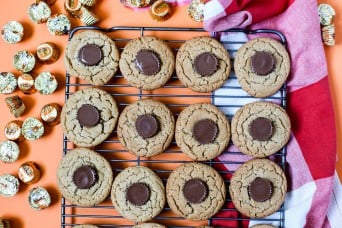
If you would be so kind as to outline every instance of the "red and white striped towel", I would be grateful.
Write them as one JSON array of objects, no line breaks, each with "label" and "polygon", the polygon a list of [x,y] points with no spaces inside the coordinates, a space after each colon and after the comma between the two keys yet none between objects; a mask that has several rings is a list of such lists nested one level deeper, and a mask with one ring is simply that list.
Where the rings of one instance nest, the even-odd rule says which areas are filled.
[{"label": "red and white striped towel", "polygon": [[[292,126],[292,138],[288,145],[288,153],[287,158],[289,174],[289,187],[285,206],[286,212],[285,227],[293,228],[310,227],[314,228],[327,227],[342,227],[342,214],[340,209],[342,202],[337,199],[342,197],[341,186],[336,175],[334,177],[336,159],[336,142],[334,114],[329,90],[327,66],[321,39],[316,0],[257,0],[212,0],[206,4],[204,28],[209,31],[219,31],[234,27],[248,27],[252,29],[264,28],[280,30],[286,37],[292,61],[291,75],[287,83],[289,92],[287,110],[291,118]],[[220,40],[235,39],[224,33]],[[336,189],[333,195],[334,179]],[[231,170],[237,167],[225,167]],[[250,222],[250,226],[256,222]]]}]

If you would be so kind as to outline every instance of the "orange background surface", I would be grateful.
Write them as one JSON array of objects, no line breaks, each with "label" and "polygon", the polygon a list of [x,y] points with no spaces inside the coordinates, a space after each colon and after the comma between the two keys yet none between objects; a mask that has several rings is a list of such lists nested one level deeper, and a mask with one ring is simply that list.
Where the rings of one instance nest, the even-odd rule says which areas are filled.
[{"label": "orange background surface", "polygon": [[[16,196],[9,198],[0,197],[0,217],[10,218],[14,228],[29,227],[60,227],[60,197],[56,185],[56,168],[62,154],[62,134],[61,125],[52,127],[46,127],[44,137],[36,141],[24,141],[19,143],[21,153],[18,161],[12,164],[0,163],[0,175],[6,173],[17,175],[17,170],[22,163],[32,160],[39,164],[42,171],[42,179],[36,184],[28,186],[22,184],[19,192]],[[20,73],[15,71],[12,62],[13,55],[20,50],[34,51],[40,43],[48,41],[56,43],[62,51],[64,56],[64,48],[67,42],[67,36],[60,37],[51,35],[47,30],[46,24],[34,24],[28,19],[27,10],[33,0],[10,0],[1,2],[0,11],[0,26],[11,20],[19,21],[24,25],[25,33],[23,41],[15,45],[8,44],[0,39],[0,71],[9,71],[19,77]],[[148,26],[201,27],[201,23],[195,23],[187,16],[185,7],[177,7],[169,20],[162,23],[154,22],[148,14],[134,12],[123,7],[118,0],[98,0],[95,10],[102,20],[98,25],[102,27],[120,26]],[[339,14],[342,10],[342,1],[323,1],[331,3],[337,11],[335,22],[337,33],[337,46],[326,48],[329,67],[331,91],[335,108],[338,133],[338,138],[341,138],[342,130],[342,77],[337,73],[342,70],[342,65],[338,63],[342,57],[342,46],[341,41],[342,33],[341,29],[342,20]],[[56,75],[59,85],[58,90],[52,95],[42,95],[38,93],[31,95],[23,95],[20,91],[16,92],[23,100],[27,107],[23,116],[18,119],[23,120],[29,117],[39,117],[41,107],[50,102],[64,103],[64,92],[65,70],[62,57],[57,62],[51,65],[38,65],[33,72],[35,76],[43,71],[49,71]],[[27,201],[29,189],[36,186],[46,187],[52,196],[52,206],[42,211],[33,211]],[[1,116],[0,121],[0,139],[4,140],[3,128],[6,123],[15,119],[13,115],[9,113],[4,100],[6,96],[0,95]],[[65,12],[63,6],[64,0],[58,0],[51,8],[53,13]],[[80,25],[78,20],[72,19],[72,26]],[[338,142],[338,148],[341,148],[341,142]],[[340,166],[342,167],[342,160]]]}]

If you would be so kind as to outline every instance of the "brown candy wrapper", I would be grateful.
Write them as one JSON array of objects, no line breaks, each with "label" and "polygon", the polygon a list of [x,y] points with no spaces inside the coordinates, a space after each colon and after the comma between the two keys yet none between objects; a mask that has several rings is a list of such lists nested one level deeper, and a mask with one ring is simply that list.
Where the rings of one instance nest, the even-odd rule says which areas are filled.
[{"label": "brown candy wrapper", "polygon": [[46,42],[41,44],[37,47],[36,53],[38,60],[43,63],[50,64],[51,64],[57,61],[60,55],[60,52],[57,46],[54,44],[50,42]]},{"label": "brown candy wrapper", "polygon": [[26,184],[33,184],[38,182],[41,176],[41,173],[39,168],[35,162],[29,161],[30,162],[25,162],[25,163],[21,165],[18,171],[18,176],[21,181]]},{"label": "brown candy wrapper", "polygon": [[14,114],[15,117],[19,117],[20,116],[24,113],[25,109],[25,106],[23,102],[19,96],[11,96],[6,98],[5,101],[7,105],[10,110],[10,112]]},{"label": "brown candy wrapper", "polygon": [[60,122],[61,106],[56,103],[52,103],[45,105],[41,110],[41,117],[43,121],[47,124],[51,126],[59,124]]},{"label": "brown candy wrapper", "polygon": [[4,133],[7,139],[14,141],[22,141],[24,138],[21,131],[22,121],[16,120],[15,120],[6,124],[4,129]]}]

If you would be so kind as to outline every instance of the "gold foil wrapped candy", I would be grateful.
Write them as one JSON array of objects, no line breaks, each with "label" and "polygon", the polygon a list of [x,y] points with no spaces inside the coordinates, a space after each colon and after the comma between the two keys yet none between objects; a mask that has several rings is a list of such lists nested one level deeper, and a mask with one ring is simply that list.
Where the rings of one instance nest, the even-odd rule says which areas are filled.
[{"label": "gold foil wrapped candy", "polygon": [[39,3],[34,3],[29,6],[28,12],[29,18],[30,18],[32,22],[40,24],[41,23],[45,23],[51,15],[51,10],[49,6],[46,2],[42,1],[37,2]]},{"label": "gold foil wrapped candy", "polygon": [[0,143],[0,160],[6,163],[11,163],[15,162],[18,159],[20,152],[19,146],[14,142],[9,140],[6,140]]},{"label": "gold foil wrapped candy", "polygon": [[21,75],[18,78],[18,88],[25,94],[31,94],[35,92],[34,83],[34,78],[31,76],[33,75],[27,74],[26,73]]},{"label": "gold foil wrapped candy", "polygon": [[19,96],[12,96],[10,97],[6,97],[5,100],[6,103],[8,108],[9,108],[11,113],[16,117],[18,117],[22,115],[24,113],[25,109],[25,105],[22,100]]},{"label": "gold foil wrapped candy", "polygon": [[62,14],[58,14],[51,16],[47,21],[47,26],[50,33],[54,35],[63,35],[68,34],[71,28],[71,24],[70,21],[66,15]]},{"label": "gold foil wrapped candy", "polygon": [[80,1],[82,5],[86,5],[87,6],[92,7],[96,4],[96,0],[78,0]]},{"label": "gold foil wrapped candy", "polygon": [[19,71],[21,71],[25,73],[32,71],[35,66],[36,60],[35,62],[35,57],[31,52],[27,51],[19,51],[14,55],[13,62],[14,68]]},{"label": "gold foil wrapped candy", "polygon": [[321,25],[324,26],[329,25],[333,23],[333,20],[336,14],[335,9],[334,11],[333,7],[328,4],[320,4],[318,7],[318,9],[320,20]]},{"label": "gold foil wrapped candy", "polygon": [[15,176],[8,174],[2,174],[4,175],[0,175],[0,195],[6,197],[11,197],[15,195],[16,195],[19,190],[19,180]]},{"label": "gold foil wrapped candy", "polygon": [[83,7],[81,9],[80,20],[81,20],[83,24],[88,25],[92,25],[98,22],[99,20],[99,19],[94,13],[90,12],[87,8]]},{"label": "gold foil wrapped candy", "polygon": [[36,78],[34,84],[35,89],[40,93],[44,95],[52,94],[57,88],[58,84],[58,83],[54,75],[49,72],[41,72]]},{"label": "gold foil wrapped candy", "polygon": [[204,8],[206,1],[204,0],[192,0],[192,1],[188,7],[187,12],[191,19],[198,22],[202,22],[204,19]]},{"label": "gold foil wrapped candy", "polygon": [[51,126],[59,124],[60,122],[61,107],[56,103],[52,103],[45,105],[41,110],[41,117],[43,121],[47,124]]},{"label": "gold foil wrapped candy", "polygon": [[57,61],[60,55],[60,52],[57,46],[54,44],[50,42],[46,42],[41,44],[37,47],[36,53],[38,60],[43,63],[49,64],[53,63]]},{"label": "gold foil wrapped candy", "polygon": [[38,182],[41,176],[41,173],[39,168],[35,162],[29,161],[30,162],[25,162],[25,163],[21,165],[18,171],[18,176],[21,181],[26,184],[33,184]]},{"label": "gold foil wrapped candy", "polygon": [[150,14],[153,19],[157,21],[164,21],[169,18],[171,11],[171,9],[170,5],[166,2],[162,0],[158,0],[153,3],[150,8]]},{"label": "gold foil wrapped candy", "polygon": [[41,187],[37,187],[30,190],[28,200],[30,205],[32,209],[37,210],[41,210],[47,208],[51,203],[51,199],[50,195],[47,190]]},{"label": "gold foil wrapped candy", "polygon": [[8,94],[13,93],[17,86],[17,80],[15,76],[12,73],[8,72],[1,72],[0,75],[0,93],[4,94]]},{"label": "gold foil wrapped candy", "polygon": [[21,41],[24,35],[24,29],[21,23],[20,23],[16,21],[10,21],[3,26],[1,30],[1,35],[4,41],[8,43],[13,44],[17,43]]},{"label": "gold foil wrapped candy", "polygon": [[26,140],[36,140],[42,137],[44,133],[44,128],[43,123],[39,120],[35,118],[32,117],[27,119],[23,122],[22,129],[22,133]]},{"label": "gold foil wrapped candy", "polygon": [[329,25],[327,26],[323,26],[322,29],[322,36],[324,44],[328,46],[334,46],[335,44],[335,26],[333,25]]},{"label": "gold foil wrapped candy", "polygon": [[23,137],[21,130],[22,125],[22,121],[16,120],[12,121],[11,121],[5,125],[4,129],[4,133],[7,139],[14,141],[20,141],[24,138]]},{"label": "gold foil wrapped candy", "polygon": [[79,16],[80,18],[82,5],[81,2],[78,0],[65,0],[64,7],[66,11],[67,11],[70,16],[78,18]]}]

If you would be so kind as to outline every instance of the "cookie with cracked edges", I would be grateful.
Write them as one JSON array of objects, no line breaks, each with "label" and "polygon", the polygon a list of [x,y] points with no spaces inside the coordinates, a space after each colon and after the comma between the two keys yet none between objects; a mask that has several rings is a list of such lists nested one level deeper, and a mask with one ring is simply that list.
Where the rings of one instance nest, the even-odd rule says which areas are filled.
[{"label": "cookie with cracked edges", "polygon": [[226,194],[226,187],[224,181],[218,172],[210,166],[200,163],[186,163],[174,170],[170,175],[167,182],[166,188],[167,202],[174,213],[189,220],[198,221],[206,220],[215,215],[221,208],[225,202]]},{"label": "cookie with cracked edges", "polygon": [[87,148],[75,148],[77,149],[70,150],[60,162],[57,169],[57,185],[59,190],[66,199],[66,200],[75,205],[87,207],[94,206],[104,201],[110,193],[113,180],[113,172],[110,163],[101,155]]},{"label": "cookie with cracked edges", "polygon": [[175,62],[173,53],[169,46],[163,41],[156,37],[150,36],[146,36],[134,39],[127,43],[121,55],[119,63],[120,71],[127,81],[134,87],[145,90],[153,90],[161,87],[166,84],[173,74]]},{"label": "cookie with cracked edges", "polygon": [[291,134],[291,122],[285,110],[278,105],[270,102],[258,101],[246,105],[240,108],[234,115],[231,123],[232,139],[234,145],[238,147],[241,152],[248,155],[260,158],[269,156],[279,151],[283,147],[284,147],[290,138]]},{"label": "cookie with cracked edges", "polygon": [[64,62],[68,73],[72,76],[76,76],[96,86],[100,86],[108,83],[118,70],[119,62],[119,51],[114,41],[110,37],[99,31],[80,31],[74,35],[68,44],[65,51]]},{"label": "cookie with cracked edges", "polygon": [[147,157],[151,157],[159,154],[166,150],[170,144],[174,136],[175,122],[173,114],[167,106],[160,102],[150,99],[143,99],[131,104],[124,109],[119,118],[117,130],[118,138],[122,145],[130,152],[138,156]]},{"label": "cookie with cracked edges", "polygon": [[151,220],[160,213],[163,209],[166,201],[165,196],[165,189],[162,180],[149,168],[141,166],[136,166],[127,168],[120,172],[116,177],[113,183],[111,193],[111,199],[115,209],[124,217],[135,222],[145,222]]},{"label": "cookie with cracked edges", "polygon": [[204,161],[212,159],[220,155],[227,147],[230,139],[230,126],[229,121],[223,112],[219,110],[216,106],[206,103],[201,103],[195,104],[189,106],[182,111],[179,116],[176,123],[175,139],[177,144],[185,154],[193,160],[198,161]]},{"label": "cookie with cracked edges", "polygon": [[237,52],[234,63],[234,70],[239,83],[243,90],[245,90],[249,95],[261,98],[273,95],[275,93],[283,86],[290,73],[291,61],[288,53],[285,47],[279,42],[271,38],[255,38],[244,44]]},{"label": "cookie with cracked edges", "polygon": [[73,93],[65,103],[62,109],[61,116],[61,120],[62,128],[64,133],[70,141],[81,147],[93,147],[103,142],[114,130],[119,114],[117,105],[113,97],[106,91],[96,88],[86,88]]},{"label": "cookie with cracked edges", "polygon": [[238,211],[247,216],[253,218],[261,218],[272,214],[280,208],[285,199],[287,188],[287,180],[284,171],[275,163],[267,159],[252,159],[239,167],[233,175],[230,181],[229,191],[233,202]]},{"label": "cookie with cracked edges", "polygon": [[188,87],[194,91],[204,93],[211,92],[221,87],[228,78],[231,68],[230,57],[228,52],[220,42],[210,37],[196,37],[185,42],[178,51],[176,58],[176,72],[178,77],[185,86]]}]

